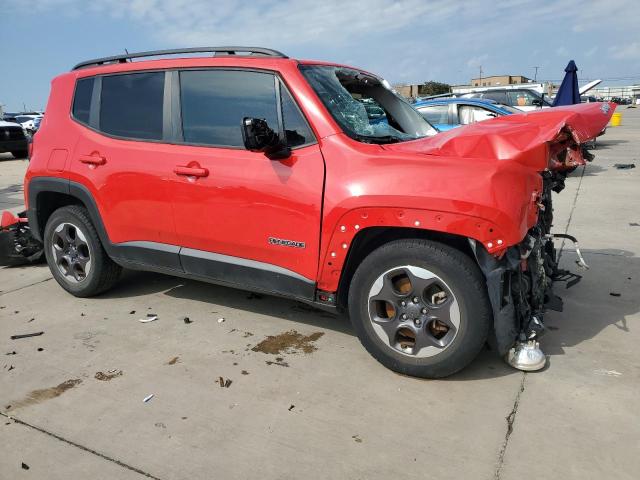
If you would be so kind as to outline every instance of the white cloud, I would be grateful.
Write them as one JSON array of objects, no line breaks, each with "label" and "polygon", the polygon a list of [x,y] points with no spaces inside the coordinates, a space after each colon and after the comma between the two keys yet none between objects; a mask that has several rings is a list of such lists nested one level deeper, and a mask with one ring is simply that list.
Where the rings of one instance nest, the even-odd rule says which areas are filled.
[{"label": "white cloud", "polygon": [[559,46],[555,51],[555,53],[559,56],[565,57],[569,55],[569,52],[566,47],[562,46]]},{"label": "white cloud", "polygon": [[622,60],[631,60],[640,59],[640,43],[635,42],[625,45],[619,45],[610,47],[609,50],[610,53],[614,58]]}]

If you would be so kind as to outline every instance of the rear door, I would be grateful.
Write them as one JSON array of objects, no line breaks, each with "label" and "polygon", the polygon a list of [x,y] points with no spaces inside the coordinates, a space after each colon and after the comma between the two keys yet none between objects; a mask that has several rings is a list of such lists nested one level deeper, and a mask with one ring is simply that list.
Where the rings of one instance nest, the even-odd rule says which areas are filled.
[{"label": "rear door", "polygon": [[172,178],[175,161],[167,145],[169,130],[165,125],[165,111],[168,107],[166,72],[156,71],[98,76],[77,80],[72,116],[81,132],[72,157],[70,179],[83,185],[94,200],[111,243],[111,255],[119,259],[143,265],[181,270],[178,255],[179,248],[174,224],[168,179]]},{"label": "rear door", "polygon": [[[180,135],[184,144],[172,183],[175,223],[182,248],[180,258],[186,272],[230,284],[308,298],[313,296],[318,262],[322,196],[324,179],[324,161],[313,133],[289,91],[272,72],[244,70],[206,69],[180,71],[179,76],[180,106]],[[242,121],[244,117],[263,118],[276,131],[284,130],[292,151],[291,157],[283,160],[270,160],[262,153],[247,151],[244,147],[241,130]]]}]

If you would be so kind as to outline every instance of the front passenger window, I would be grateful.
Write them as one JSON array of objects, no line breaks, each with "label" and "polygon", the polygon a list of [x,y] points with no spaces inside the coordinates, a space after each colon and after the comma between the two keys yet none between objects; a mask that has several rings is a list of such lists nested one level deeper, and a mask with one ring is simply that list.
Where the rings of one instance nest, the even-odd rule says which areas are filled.
[{"label": "front passenger window", "polygon": [[275,91],[275,80],[273,74],[249,71],[217,70],[191,70],[180,72],[180,86],[184,142],[206,145],[244,148],[241,129],[242,119],[248,117],[264,119],[273,130],[278,130],[277,105]]}]

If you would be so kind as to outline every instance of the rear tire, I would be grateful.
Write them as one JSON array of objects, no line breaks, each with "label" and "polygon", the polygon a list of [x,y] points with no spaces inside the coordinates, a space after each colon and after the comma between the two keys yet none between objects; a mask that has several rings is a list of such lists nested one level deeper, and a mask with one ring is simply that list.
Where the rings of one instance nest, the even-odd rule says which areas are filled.
[{"label": "rear tire", "polygon": [[19,150],[21,151],[17,151],[11,152],[15,159],[26,159],[28,155],[28,150]]},{"label": "rear tire", "polygon": [[91,221],[86,208],[75,205],[60,208],[52,213],[46,225],[43,240],[46,259],[53,276],[62,287],[70,293],[77,297],[88,297],[96,295],[110,289],[117,281],[121,272],[121,267],[111,260],[103,248],[96,230]]},{"label": "rear tire", "polygon": [[483,347],[489,332],[492,316],[483,276],[476,264],[465,254],[444,244],[420,239],[402,239],[385,244],[368,255],[358,267],[351,282],[348,304],[351,321],[360,341],[371,355],[388,368],[399,373],[424,378],[439,378],[448,376],[464,368],[474,359]]}]

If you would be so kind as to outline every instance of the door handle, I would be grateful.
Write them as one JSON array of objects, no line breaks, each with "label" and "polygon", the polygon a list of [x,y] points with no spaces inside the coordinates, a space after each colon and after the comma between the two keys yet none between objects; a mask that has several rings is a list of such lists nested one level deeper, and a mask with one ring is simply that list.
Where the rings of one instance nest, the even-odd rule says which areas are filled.
[{"label": "door handle", "polygon": [[175,175],[198,177],[208,177],[209,173],[208,169],[199,167],[183,166],[177,166],[174,170]]},{"label": "door handle", "polygon": [[82,163],[91,165],[95,166],[104,165],[106,162],[106,158],[102,156],[98,155],[80,155],[78,160]]}]

